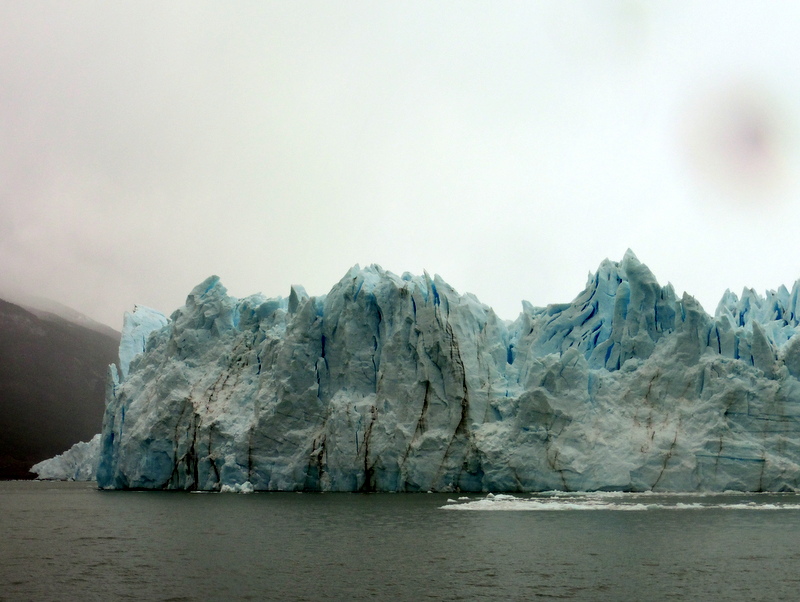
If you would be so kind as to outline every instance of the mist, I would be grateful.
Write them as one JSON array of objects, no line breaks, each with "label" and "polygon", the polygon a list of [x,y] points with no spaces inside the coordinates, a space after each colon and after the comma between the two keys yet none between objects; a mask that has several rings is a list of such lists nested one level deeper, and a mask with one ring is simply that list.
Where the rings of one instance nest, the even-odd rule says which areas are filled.
[{"label": "mist", "polygon": [[461,292],[472,292],[508,320],[517,316],[522,298],[538,305],[571,300],[604,257],[620,260],[628,247],[664,282],[693,294],[711,313],[725,288],[775,289],[800,277],[794,227],[800,217],[798,143],[800,84],[790,67],[800,56],[797,8],[789,4],[619,1],[600,3],[358,3],[200,3],[0,2],[0,289],[50,297],[118,329],[125,311],[140,303],[168,313],[182,304],[192,286],[217,273],[233,295],[288,295],[290,284],[303,284],[311,294],[323,294],[355,264],[377,263],[394,272],[438,273]]}]

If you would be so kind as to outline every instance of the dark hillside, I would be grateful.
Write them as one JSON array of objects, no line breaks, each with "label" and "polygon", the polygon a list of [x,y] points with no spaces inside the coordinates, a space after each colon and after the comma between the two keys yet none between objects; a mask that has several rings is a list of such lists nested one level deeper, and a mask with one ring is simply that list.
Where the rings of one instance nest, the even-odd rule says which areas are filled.
[{"label": "dark hillside", "polygon": [[78,441],[89,439],[101,430],[107,366],[117,359],[119,339],[68,321],[52,314],[38,316],[17,305],[0,300],[0,478],[32,478],[28,470],[33,464],[62,452]]}]

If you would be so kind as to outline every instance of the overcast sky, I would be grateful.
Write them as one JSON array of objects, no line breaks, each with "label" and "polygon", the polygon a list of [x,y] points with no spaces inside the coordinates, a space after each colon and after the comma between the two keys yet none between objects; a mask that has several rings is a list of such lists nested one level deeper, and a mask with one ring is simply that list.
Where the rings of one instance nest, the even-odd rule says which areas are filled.
[{"label": "overcast sky", "polygon": [[54,298],[118,329],[124,312],[141,303],[171,314],[202,279],[217,273],[232,295],[288,295],[290,284],[303,284],[310,294],[325,294],[353,265],[377,263],[394,272],[437,273],[461,292],[473,292],[505,319],[516,318],[523,298],[537,305],[570,301],[605,257],[619,261],[629,246],[663,283],[694,295],[712,313],[725,289],[773,289],[800,279],[800,13],[790,2],[497,2],[48,2],[0,0],[0,286]]}]

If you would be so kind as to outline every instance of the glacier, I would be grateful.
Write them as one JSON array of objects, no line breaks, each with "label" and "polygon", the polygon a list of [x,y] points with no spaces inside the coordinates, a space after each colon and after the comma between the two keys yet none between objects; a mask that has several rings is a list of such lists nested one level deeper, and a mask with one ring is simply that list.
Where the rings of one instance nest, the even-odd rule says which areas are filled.
[{"label": "glacier", "polygon": [[139,308],[125,320],[119,370],[111,366],[96,478],[100,488],[259,491],[790,491],[800,489],[800,281],[762,296],[747,288],[740,297],[727,290],[712,318],[691,295],[677,296],[671,284],[663,287],[630,250],[620,262],[604,260],[574,301],[540,308],[525,302],[516,321],[503,321],[471,294],[460,295],[438,276],[395,275],[376,266],[352,268],[325,296],[309,296],[302,287],[292,286],[288,298],[231,297],[215,275],[198,285],[168,320],[153,310]]},{"label": "glacier", "polygon": [[76,443],[68,450],[61,454],[33,465],[30,471],[37,474],[37,479],[46,480],[94,481],[95,479],[99,458],[101,434],[97,434],[90,441]]}]

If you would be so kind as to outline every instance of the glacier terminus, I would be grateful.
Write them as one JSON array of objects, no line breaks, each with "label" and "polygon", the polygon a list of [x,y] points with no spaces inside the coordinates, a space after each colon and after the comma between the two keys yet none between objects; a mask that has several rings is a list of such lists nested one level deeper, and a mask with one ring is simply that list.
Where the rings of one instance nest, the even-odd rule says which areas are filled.
[{"label": "glacier terminus", "polygon": [[[690,295],[677,296],[671,285],[661,287],[649,269],[629,250],[620,262],[604,260],[574,301],[540,308],[525,303],[516,321],[504,321],[470,294],[460,295],[439,277],[391,274],[377,266],[352,268],[326,296],[310,297],[301,286],[292,286],[288,298],[230,297],[217,277],[210,277],[190,292],[185,305],[168,318],[145,307],[126,315],[118,367],[111,365],[102,435],[93,441],[97,484],[102,488],[255,491],[705,491],[796,491],[800,486],[800,283],[761,296],[746,288],[741,297],[726,291],[712,318]],[[69,452],[37,467],[58,461],[69,464]]]}]

